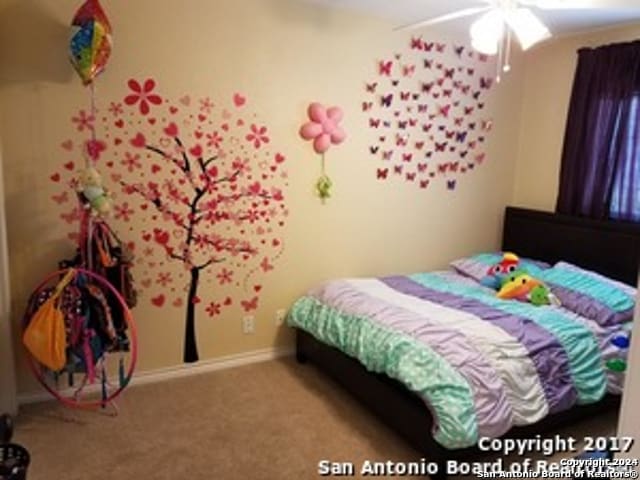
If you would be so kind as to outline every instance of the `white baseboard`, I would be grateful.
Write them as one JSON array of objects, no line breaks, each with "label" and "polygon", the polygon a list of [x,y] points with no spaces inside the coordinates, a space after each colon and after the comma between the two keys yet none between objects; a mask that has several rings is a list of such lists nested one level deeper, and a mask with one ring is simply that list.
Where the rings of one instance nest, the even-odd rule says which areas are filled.
[{"label": "white baseboard", "polygon": [[[129,387],[162,382],[169,380],[207,373],[220,370],[267,361],[294,354],[294,348],[268,348],[200,361],[192,364],[184,364],[158,369],[144,371],[134,374]],[[19,405],[22,405],[52,400],[51,395],[45,391],[19,394],[17,400]],[[98,392],[101,387],[98,383],[85,388],[86,393]],[[61,395],[66,396],[73,394],[73,388],[60,391]]]}]

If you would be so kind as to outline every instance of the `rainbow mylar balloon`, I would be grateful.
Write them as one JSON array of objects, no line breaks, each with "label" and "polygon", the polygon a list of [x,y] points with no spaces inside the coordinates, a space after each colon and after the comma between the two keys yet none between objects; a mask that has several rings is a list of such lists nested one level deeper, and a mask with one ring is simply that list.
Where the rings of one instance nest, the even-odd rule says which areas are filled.
[{"label": "rainbow mylar balloon", "polygon": [[112,45],[111,26],[98,0],[87,0],[76,13],[72,21],[72,33],[70,43],[70,60],[85,85],[91,84],[95,77],[103,71],[110,56]]}]

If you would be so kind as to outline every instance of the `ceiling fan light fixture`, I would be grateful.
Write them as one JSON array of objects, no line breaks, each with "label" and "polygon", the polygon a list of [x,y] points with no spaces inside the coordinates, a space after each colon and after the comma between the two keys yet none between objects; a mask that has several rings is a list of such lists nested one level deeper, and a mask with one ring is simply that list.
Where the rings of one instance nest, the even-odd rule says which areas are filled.
[{"label": "ceiling fan light fixture", "polygon": [[489,55],[493,55],[497,54],[498,50],[499,39],[489,37],[485,38],[479,37],[472,37],[471,41],[471,45],[473,49],[482,54]]},{"label": "ceiling fan light fixture", "polygon": [[533,13],[529,8],[517,8],[505,11],[504,15],[504,19],[515,34],[523,50],[527,50],[532,46],[541,41],[551,37],[551,33],[547,28]]},{"label": "ceiling fan light fixture", "polygon": [[502,11],[498,9],[492,9],[473,22],[470,28],[471,42],[473,48],[478,52],[489,55],[495,55],[498,50],[498,45],[504,33],[504,19]]}]

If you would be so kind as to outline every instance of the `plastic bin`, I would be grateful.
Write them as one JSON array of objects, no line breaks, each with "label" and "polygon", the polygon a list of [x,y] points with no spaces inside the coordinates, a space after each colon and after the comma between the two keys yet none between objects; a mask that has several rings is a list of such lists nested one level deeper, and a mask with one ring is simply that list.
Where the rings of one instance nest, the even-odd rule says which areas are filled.
[{"label": "plastic bin", "polygon": [[9,443],[11,439],[13,431],[13,424],[10,416],[3,414],[0,418],[0,480],[25,480],[27,477],[27,472],[30,461],[30,456],[27,450],[23,447],[17,444]]}]

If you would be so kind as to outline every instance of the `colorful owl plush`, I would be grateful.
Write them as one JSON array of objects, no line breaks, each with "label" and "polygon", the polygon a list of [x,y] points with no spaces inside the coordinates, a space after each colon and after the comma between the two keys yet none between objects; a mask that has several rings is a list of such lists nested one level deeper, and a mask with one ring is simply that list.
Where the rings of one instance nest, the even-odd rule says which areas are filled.
[{"label": "colorful owl plush", "polygon": [[520,265],[520,259],[516,254],[509,252],[505,252],[501,261],[488,269],[487,274],[481,281],[481,284],[495,290],[500,290],[505,279],[508,276],[519,269]]},{"label": "colorful owl plush", "polygon": [[559,300],[542,281],[534,278],[522,270],[517,270],[504,279],[502,286],[497,294],[498,298],[505,299],[514,299],[530,303],[536,306],[547,305],[560,305]]}]

